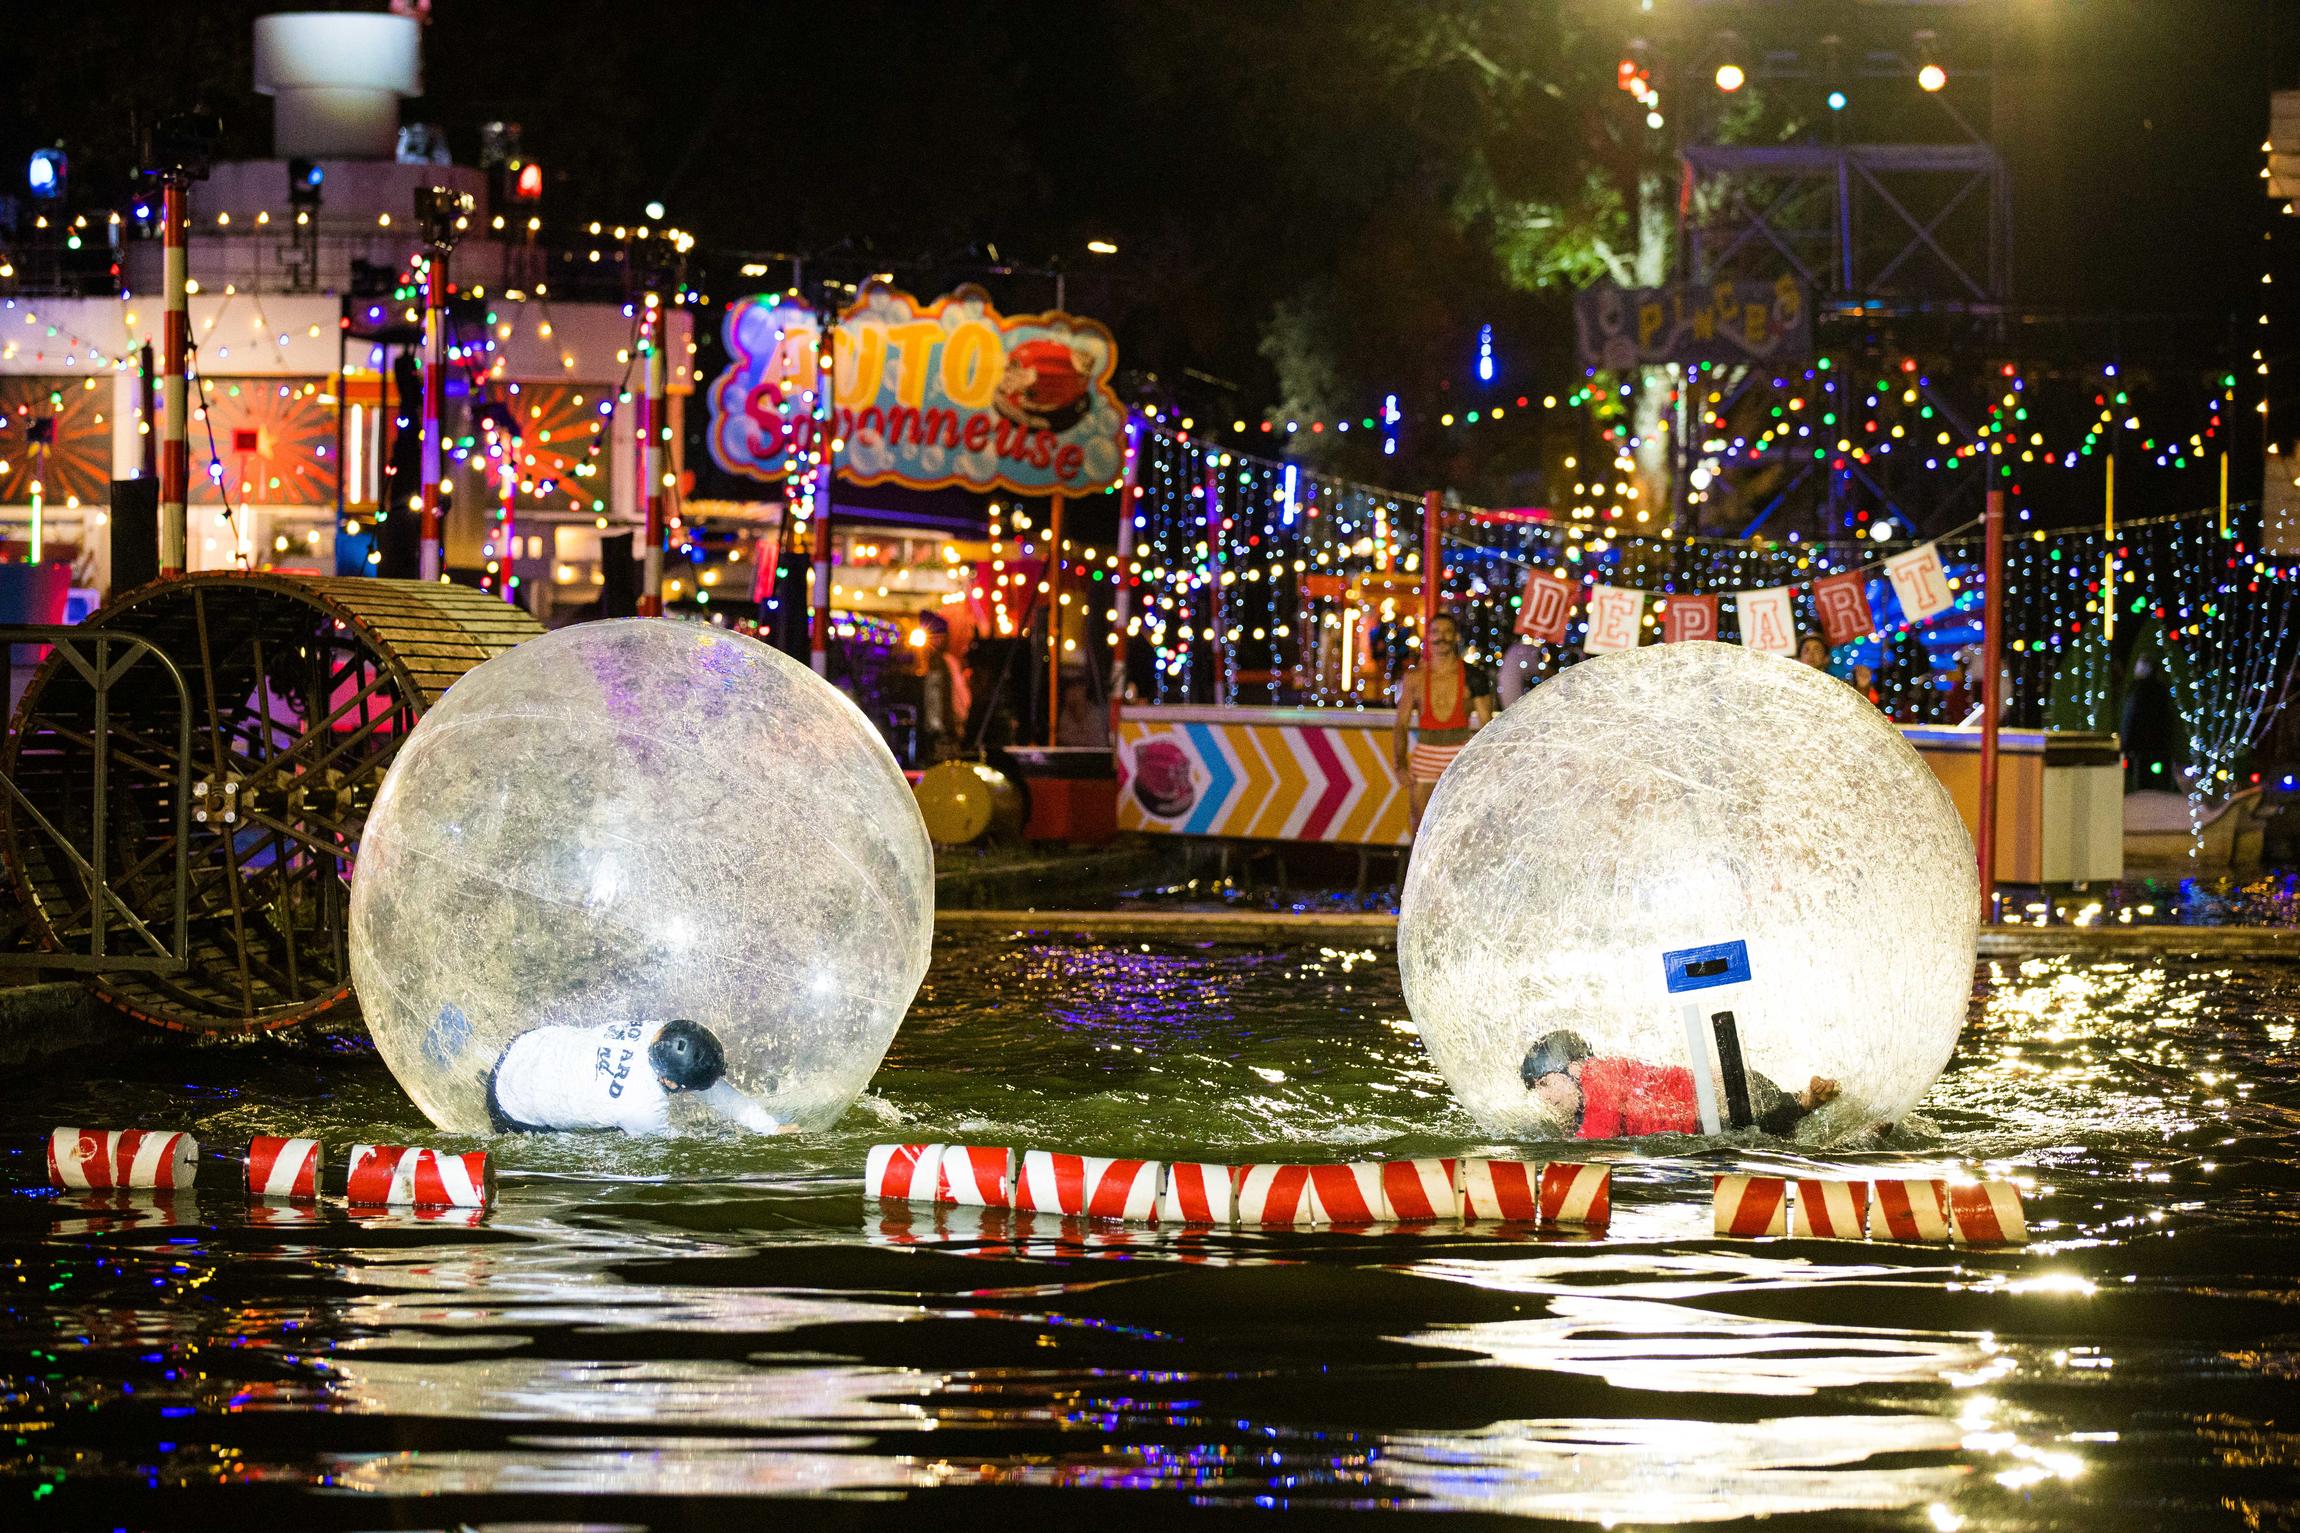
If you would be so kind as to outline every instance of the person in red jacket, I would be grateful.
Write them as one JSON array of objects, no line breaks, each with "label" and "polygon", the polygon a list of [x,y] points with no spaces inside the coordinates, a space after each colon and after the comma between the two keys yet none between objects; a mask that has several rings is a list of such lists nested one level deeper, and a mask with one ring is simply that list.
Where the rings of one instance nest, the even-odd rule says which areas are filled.
[{"label": "person in red jacket", "polygon": [[[1543,1037],[1528,1054],[1521,1069],[1524,1082],[1555,1118],[1571,1123],[1576,1138],[1607,1139],[1665,1133],[1699,1134],[1701,1130],[1693,1075],[1687,1067],[1594,1056],[1584,1038],[1569,1030],[1556,1030]],[[1802,1118],[1838,1095],[1836,1082],[1815,1076],[1805,1092],[1793,1096],[1751,1071],[1752,1094],[1759,1104],[1756,1125],[1773,1136],[1786,1136]]]}]

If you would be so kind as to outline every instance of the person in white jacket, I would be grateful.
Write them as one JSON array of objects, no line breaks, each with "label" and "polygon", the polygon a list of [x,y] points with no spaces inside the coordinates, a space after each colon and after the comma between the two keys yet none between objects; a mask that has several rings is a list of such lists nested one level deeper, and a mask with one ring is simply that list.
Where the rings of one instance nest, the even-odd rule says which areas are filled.
[{"label": "person in white jacket", "polygon": [[742,1128],[767,1135],[789,1128],[725,1078],[725,1053],[713,1032],[690,1019],[663,1021],[625,1021],[586,1026],[547,1024],[519,1033],[505,1047],[488,1076],[487,1101],[496,1132],[619,1131],[642,1135],[671,1134],[671,1097],[685,1093]]}]

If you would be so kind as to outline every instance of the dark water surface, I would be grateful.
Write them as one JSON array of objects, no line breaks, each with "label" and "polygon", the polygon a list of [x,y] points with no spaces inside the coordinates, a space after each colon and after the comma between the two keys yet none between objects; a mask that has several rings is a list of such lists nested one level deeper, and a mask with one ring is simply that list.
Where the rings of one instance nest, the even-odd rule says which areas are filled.
[{"label": "dark water surface", "polygon": [[[1964,1045],[1903,1145],[1855,1156],[1748,1150],[1666,1160],[1616,1145],[1615,1222],[1604,1240],[1469,1231],[1184,1235],[959,1211],[884,1214],[858,1193],[864,1147],[894,1137],[1219,1158],[1348,1158],[1479,1149],[1409,1028],[1389,954],[947,942],[883,1073],[834,1135],[768,1144],[497,1140],[501,1205],[483,1224],[257,1212],[221,1191],[128,1205],[50,1195],[38,1143],[50,1125],[190,1127],[217,1144],[265,1131],[438,1143],[372,1055],[342,1042],[135,1053],[90,1077],[0,1087],[0,1527],[418,1528],[459,1526],[1166,1526],[1401,1509],[1624,1526],[1769,1518],[1792,1525],[1945,1529],[2289,1526],[2300,1520],[2299,970],[2035,961],[1984,968]],[[1727,1163],[1980,1171],[2022,1181],[2036,1242],[2015,1252],[1709,1238],[1706,1175]]]}]

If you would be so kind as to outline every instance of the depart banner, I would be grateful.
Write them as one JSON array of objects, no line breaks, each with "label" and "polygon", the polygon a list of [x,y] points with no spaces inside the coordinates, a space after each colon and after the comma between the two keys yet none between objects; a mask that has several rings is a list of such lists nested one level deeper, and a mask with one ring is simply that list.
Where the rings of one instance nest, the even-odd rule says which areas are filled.
[{"label": "depart banner", "polygon": [[[1116,351],[1110,332],[1099,323],[1057,311],[1002,317],[982,289],[969,285],[929,304],[891,287],[872,284],[840,316],[831,337],[838,474],[844,483],[1038,494],[1099,492],[1118,482],[1124,469],[1125,413],[1112,388]],[[773,483],[789,476],[813,446],[820,321],[812,308],[786,295],[759,295],[731,304],[722,326],[728,364],[709,387],[709,454],[728,473]]]}]

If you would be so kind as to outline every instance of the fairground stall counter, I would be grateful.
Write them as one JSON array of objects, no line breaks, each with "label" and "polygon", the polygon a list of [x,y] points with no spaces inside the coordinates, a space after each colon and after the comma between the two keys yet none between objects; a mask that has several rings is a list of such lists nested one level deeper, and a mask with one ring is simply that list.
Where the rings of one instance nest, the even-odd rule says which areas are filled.
[{"label": "fairground stall counter", "polygon": [[[1118,828],[1138,832],[1247,841],[1397,847],[1410,840],[1406,785],[1393,760],[1389,709],[1175,705],[1126,707],[1120,712]],[[2000,731],[1997,878],[2007,884],[2040,885],[2112,880],[2122,875],[2122,767],[2115,735],[2008,729]],[[1978,826],[1980,731],[1975,727],[1902,725],[1902,732],[1948,789],[1969,831]]]}]

